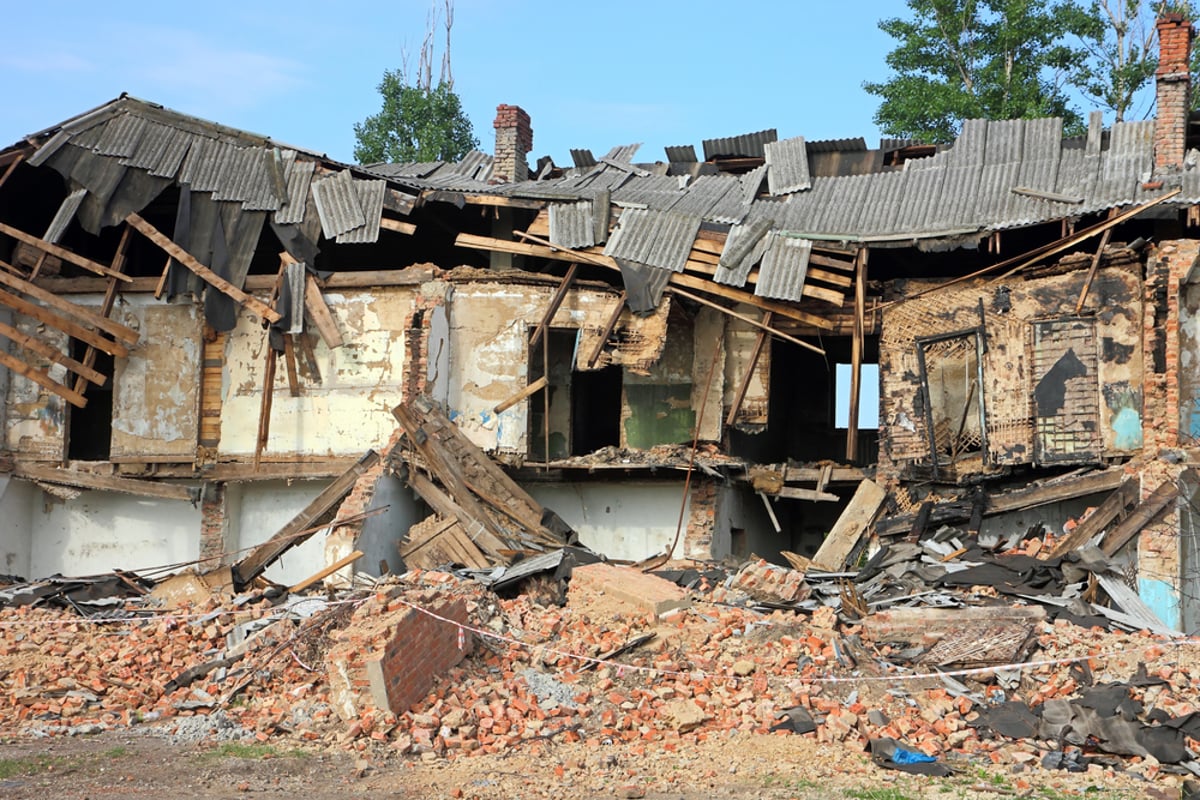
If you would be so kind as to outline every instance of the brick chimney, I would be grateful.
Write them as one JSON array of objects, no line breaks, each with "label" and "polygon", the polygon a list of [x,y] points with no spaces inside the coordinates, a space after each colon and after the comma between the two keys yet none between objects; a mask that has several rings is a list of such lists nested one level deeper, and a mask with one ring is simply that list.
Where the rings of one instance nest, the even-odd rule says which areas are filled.
[{"label": "brick chimney", "polygon": [[1191,46],[1195,32],[1191,24],[1182,14],[1170,13],[1158,18],[1157,25],[1160,50],[1156,81],[1157,113],[1154,138],[1155,174],[1181,171],[1184,161],[1190,102],[1190,77],[1189,66]]},{"label": "brick chimney", "polygon": [[532,148],[533,135],[530,117],[527,112],[515,105],[499,104],[494,122],[495,134],[495,145],[492,181],[498,183],[522,181],[529,179],[529,171],[525,156]]}]

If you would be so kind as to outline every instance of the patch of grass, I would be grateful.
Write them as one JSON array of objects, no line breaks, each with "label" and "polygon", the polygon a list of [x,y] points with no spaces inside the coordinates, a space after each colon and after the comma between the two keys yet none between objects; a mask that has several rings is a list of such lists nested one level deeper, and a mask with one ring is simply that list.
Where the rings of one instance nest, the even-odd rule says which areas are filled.
[{"label": "patch of grass", "polygon": [[122,758],[128,755],[129,753],[128,749],[123,746],[116,746],[104,752],[104,757],[112,759]]},{"label": "patch of grass", "polygon": [[857,800],[910,800],[912,799],[897,788],[888,788],[853,790],[847,790],[845,793],[847,797]]},{"label": "patch of grass", "polygon": [[31,756],[22,758],[10,759],[0,759],[0,779],[6,779],[24,775],[34,774],[52,769],[59,763],[61,759],[45,756]]},{"label": "patch of grass", "polygon": [[251,760],[257,760],[288,757],[295,758],[302,758],[308,755],[305,751],[299,749],[281,750],[271,745],[254,743],[226,742],[208,754],[213,757],[232,757]]}]

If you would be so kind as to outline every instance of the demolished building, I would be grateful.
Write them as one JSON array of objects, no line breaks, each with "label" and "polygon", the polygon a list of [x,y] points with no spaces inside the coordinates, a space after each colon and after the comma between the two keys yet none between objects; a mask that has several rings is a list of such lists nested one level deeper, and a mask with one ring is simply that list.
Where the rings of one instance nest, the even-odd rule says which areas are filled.
[{"label": "demolished building", "polygon": [[[399,569],[402,553],[444,534],[440,555],[469,565],[468,543],[506,561],[573,539],[615,559],[638,560],[662,553],[697,558],[798,555],[834,571],[853,559],[865,537],[913,536],[946,521],[974,529],[1062,530],[1095,508],[1054,551],[1093,540],[1136,566],[1140,596],[1172,628],[1196,628],[1195,441],[1200,429],[1199,175],[1189,100],[1190,23],[1169,15],[1158,24],[1164,44],[1156,119],[1103,126],[1097,112],[1082,136],[1064,136],[1062,119],[970,121],[948,147],[887,139],[871,150],[862,139],[811,142],[764,131],[667,149],[665,161],[637,162],[633,145],[530,168],[531,118],[515,105],[497,108],[495,156],[475,152],[459,163],[353,165],[124,96],[0,150],[0,322],[5,463],[1,572],[24,575],[75,574],[216,559],[289,583],[362,552],[358,570]],[[506,466],[499,474],[477,457],[466,473],[468,445]],[[324,524],[333,531],[279,554]]]}]

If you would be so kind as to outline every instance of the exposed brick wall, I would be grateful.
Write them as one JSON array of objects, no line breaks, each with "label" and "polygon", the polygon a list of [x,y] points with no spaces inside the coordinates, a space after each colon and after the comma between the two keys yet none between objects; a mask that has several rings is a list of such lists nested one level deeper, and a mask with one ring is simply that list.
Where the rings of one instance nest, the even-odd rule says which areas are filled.
[{"label": "exposed brick wall", "polygon": [[684,557],[689,558],[707,559],[712,558],[712,542],[717,519],[718,488],[715,481],[693,474],[688,518],[684,539]]},{"label": "exposed brick wall", "polygon": [[1159,42],[1159,66],[1156,73],[1157,114],[1155,128],[1155,172],[1160,174],[1181,171],[1183,166],[1190,100],[1190,76],[1188,65],[1194,32],[1191,23],[1178,14],[1165,14],[1157,23]]},{"label": "exposed brick wall", "polygon": [[[336,633],[338,641],[326,656],[332,704],[343,719],[351,719],[372,708],[402,713],[423,699],[432,686],[435,678],[461,661],[471,650],[473,639],[465,630],[460,641],[459,627],[412,608],[386,594],[372,599],[357,610],[351,624]],[[467,623],[467,607],[464,598],[447,598],[435,590],[429,590],[412,602],[459,623]]]},{"label": "exposed brick wall", "polygon": [[227,485],[222,482],[208,484],[204,487],[201,504],[201,524],[199,556],[202,561],[201,569],[206,570],[229,562],[230,540],[231,533],[228,506]]},{"label": "exposed brick wall", "polygon": [[525,154],[532,149],[533,134],[530,117],[527,112],[515,105],[499,104],[494,122],[495,134],[495,147],[493,169],[493,181],[500,183],[526,180],[530,176]]}]

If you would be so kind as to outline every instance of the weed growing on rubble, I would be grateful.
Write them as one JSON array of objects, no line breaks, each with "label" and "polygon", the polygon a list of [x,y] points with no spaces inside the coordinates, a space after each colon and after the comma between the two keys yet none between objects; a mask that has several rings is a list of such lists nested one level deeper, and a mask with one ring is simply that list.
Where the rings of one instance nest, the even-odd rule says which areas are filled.
[{"label": "weed growing on rubble", "polygon": [[122,746],[119,746],[108,749],[103,755],[107,758],[114,759],[125,757],[129,753],[128,748]]},{"label": "weed growing on rubble", "polygon": [[8,759],[0,759],[0,780],[18,776],[34,774],[52,769],[61,762],[61,759],[45,756],[33,756],[24,758]]},{"label": "weed growing on rubble", "polygon": [[898,789],[890,788],[856,790],[850,790],[846,791],[846,796],[858,800],[912,800],[909,796],[905,794]]},{"label": "weed growing on rubble", "polygon": [[307,752],[297,749],[282,751],[270,745],[262,744],[250,744],[238,742],[226,742],[206,755],[213,757],[231,757],[252,760],[260,760],[270,758],[303,758],[308,756]]}]

